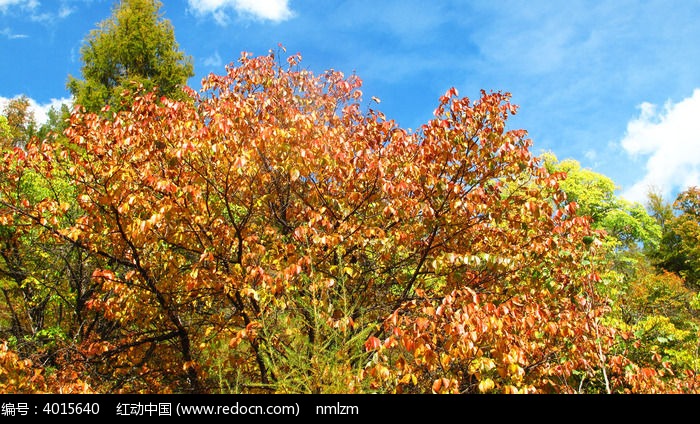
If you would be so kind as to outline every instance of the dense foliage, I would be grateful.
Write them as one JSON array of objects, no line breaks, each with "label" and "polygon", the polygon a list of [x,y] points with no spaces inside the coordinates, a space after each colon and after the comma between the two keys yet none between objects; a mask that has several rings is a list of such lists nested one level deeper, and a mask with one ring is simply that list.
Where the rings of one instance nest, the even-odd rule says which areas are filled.
[{"label": "dense foliage", "polygon": [[618,198],[613,181],[570,160],[559,161],[553,154],[533,157],[525,130],[507,130],[507,119],[517,111],[507,93],[484,91],[473,101],[450,89],[439,100],[432,119],[413,133],[400,127],[381,112],[362,105],[361,79],[330,70],[317,76],[301,66],[301,56],[243,56],[222,75],[209,75],[198,93],[184,86],[193,66],[178,49],[169,22],[160,18],[158,0],[123,0],[83,47],[83,80],[69,80],[76,107],[49,113],[49,122],[37,129],[26,97],[11,100],[0,118],[0,392],[7,393],[658,393],[699,391],[700,190],[689,187],[671,204],[652,192],[647,208]]},{"label": "dense foliage", "polygon": [[93,112],[97,112],[106,104],[119,109],[125,92],[134,90],[139,84],[157,90],[159,94],[182,99],[181,90],[194,74],[191,59],[180,50],[174,36],[174,31],[169,21],[161,18],[159,11],[162,4],[156,0],[123,0],[116,3],[112,16],[99,24],[99,27],[91,32],[81,49],[83,65],[81,72],[82,78],[69,77],[68,87],[76,102]]},{"label": "dense foliage", "polygon": [[23,146],[33,134],[36,124],[35,125],[33,114],[31,113],[29,99],[25,96],[20,96],[9,101],[3,109],[3,115],[0,119],[0,147],[7,148],[17,146]]},{"label": "dense foliage", "polygon": [[633,311],[637,334],[617,322],[604,287],[609,255],[603,234],[580,209],[584,207],[568,200],[563,172],[551,171],[529,152],[530,141],[521,130],[506,131],[506,118],[516,111],[505,93],[483,93],[479,99],[459,98],[454,88],[441,97],[433,119],[414,134],[404,130],[375,110],[361,111],[360,78],[330,71],[317,77],[299,66],[300,56],[290,56],[284,67],[273,54],[261,57],[242,56],[237,65],[206,79],[201,93],[187,91],[188,99],[174,100],[145,89],[118,113],[105,108],[98,114],[76,109],[65,132],[6,151],[0,169],[0,212],[3,356],[15,364],[0,382],[7,391],[173,392],[600,392],[696,390],[695,357],[671,361],[647,356],[645,346],[652,318],[671,328],[675,351],[690,351],[697,339],[685,318],[644,308],[675,308],[650,291],[665,290],[663,277],[646,276],[628,288],[639,293],[624,311]]}]

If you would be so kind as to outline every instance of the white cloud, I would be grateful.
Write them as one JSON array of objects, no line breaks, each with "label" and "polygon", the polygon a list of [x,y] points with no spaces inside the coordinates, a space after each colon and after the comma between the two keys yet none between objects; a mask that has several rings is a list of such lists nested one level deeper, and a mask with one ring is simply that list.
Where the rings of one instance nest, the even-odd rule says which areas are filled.
[{"label": "white cloud", "polygon": [[58,12],[58,18],[62,19],[67,17],[71,15],[76,10],[73,8],[71,8],[65,5],[61,5],[61,6]]},{"label": "white cloud", "polygon": [[696,89],[691,96],[676,103],[667,102],[662,109],[650,103],[640,104],[640,116],[628,123],[626,134],[620,144],[627,153],[634,157],[644,156],[646,158],[645,175],[622,195],[630,200],[644,202],[650,187],[660,191],[667,199],[671,201],[674,192],[684,190],[690,186],[700,186],[700,89]]},{"label": "white cloud", "polygon": [[43,12],[41,13],[35,13],[30,16],[30,19],[35,22],[44,23],[50,23],[56,18],[54,14],[47,12]]},{"label": "white cloud", "polygon": [[211,14],[219,24],[225,25],[228,21],[227,9],[234,9],[240,16],[263,20],[269,20],[275,22],[280,22],[289,19],[293,16],[293,12],[289,9],[288,0],[188,0],[189,7],[197,13],[202,15]]},{"label": "white cloud", "polygon": [[48,118],[48,113],[51,108],[53,108],[58,111],[64,103],[70,107],[72,103],[72,98],[62,98],[58,99],[52,98],[49,103],[40,104],[30,98],[30,106],[35,114],[35,119],[38,125],[42,125],[42,124],[47,122]]},{"label": "white cloud", "polygon": [[[51,11],[46,11],[46,4],[42,5],[38,0],[0,0],[0,13],[5,14],[11,11],[25,12],[29,19],[34,22],[47,23],[52,23],[57,20],[64,19],[75,12],[76,8],[72,7],[65,0],[61,0],[58,8],[55,12]],[[48,2],[49,6],[54,6],[59,2],[55,1]]]},{"label": "white cloud", "polygon": [[204,59],[203,64],[208,67],[211,68],[221,68],[223,64],[223,63],[222,59],[217,50],[213,55],[211,55]]},{"label": "white cloud", "polygon": [[35,11],[30,17],[31,21],[47,24],[53,23],[58,20],[67,18],[69,16],[76,10],[65,5],[61,5],[59,9],[54,12],[44,11],[40,13]]},{"label": "white cloud", "polygon": [[6,13],[8,9],[12,6],[19,6],[26,9],[32,9],[36,8],[39,4],[38,0],[0,0],[0,12]]},{"label": "white cloud", "polygon": [[15,39],[28,38],[28,35],[24,34],[18,34],[14,33],[11,29],[7,27],[1,30],[0,31],[0,35],[1,35],[9,39]]},{"label": "white cloud", "polygon": [[[62,104],[71,105],[72,101],[70,98],[52,99],[47,103],[38,103],[36,100],[29,98],[30,108],[34,114],[35,122],[40,126],[48,121],[48,113],[52,107],[56,110],[60,110]],[[4,114],[5,107],[9,101],[20,96],[16,96],[13,98],[0,97],[0,114]]]}]

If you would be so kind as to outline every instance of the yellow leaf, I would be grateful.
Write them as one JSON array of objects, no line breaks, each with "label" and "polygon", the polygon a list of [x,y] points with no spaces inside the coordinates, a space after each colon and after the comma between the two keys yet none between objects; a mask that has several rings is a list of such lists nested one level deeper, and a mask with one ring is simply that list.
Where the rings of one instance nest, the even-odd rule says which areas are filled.
[{"label": "yellow leaf", "polygon": [[355,274],[355,271],[350,267],[344,267],[344,272],[352,278]]},{"label": "yellow leaf", "polygon": [[300,171],[296,169],[292,169],[290,172],[290,177],[292,182],[296,181],[300,176]]},{"label": "yellow leaf", "polygon": [[488,379],[482,380],[479,384],[479,388],[480,392],[484,393],[489,391],[493,389],[495,386],[493,380],[486,378]]}]

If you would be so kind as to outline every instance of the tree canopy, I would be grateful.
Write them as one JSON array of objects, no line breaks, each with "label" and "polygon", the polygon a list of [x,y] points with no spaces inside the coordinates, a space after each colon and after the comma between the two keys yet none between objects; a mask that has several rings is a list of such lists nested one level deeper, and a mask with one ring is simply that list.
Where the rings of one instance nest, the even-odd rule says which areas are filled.
[{"label": "tree canopy", "polygon": [[10,100],[6,105],[3,111],[3,122],[0,122],[0,147],[24,146],[33,134],[36,126],[34,115],[30,107],[29,99],[25,96],[20,96]]},{"label": "tree canopy", "polygon": [[691,187],[680,193],[672,205],[666,205],[658,195],[651,196],[651,206],[657,219],[662,227],[663,231],[660,247],[654,254],[654,258],[658,266],[666,270],[676,273],[684,278],[689,286],[700,289],[700,187]]},{"label": "tree canopy", "polygon": [[700,310],[699,279],[700,190],[689,187],[670,205],[652,192],[648,209],[617,197],[614,181],[570,159],[560,161],[552,154],[534,157],[526,131],[506,126],[517,109],[508,93],[483,91],[475,98],[461,97],[453,87],[438,99],[433,117],[416,131],[406,130],[376,109],[362,107],[361,78],[331,70],[317,75],[301,66],[301,55],[243,55],[221,75],[209,74],[198,93],[185,85],[193,73],[191,61],[178,49],[171,24],[160,16],[161,2],[154,0],[121,0],[111,16],[90,33],[82,50],[82,79],[70,78],[68,85],[79,107],[49,112],[49,122],[37,130],[25,96],[10,102],[0,119],[0,389],[7,393],[654,393],[700,392]]},{"label": "tree canopy", "polygon": [[[637,334],[612,319],[610,301],[600,287],[606,283],[606,246],[594,242],[597,221],[578,211],[592,207],[579,195],[580,204],[569,199],[566,176],[531,154],[526,131],[506,129],[507,118],[517,111],[506,93],[484,91],[474,101],[450,89],[439,99],[434,118],[412,133],[374,109],[361,112],[361,79],[332,70],[316,75],[300,67],[300,55],[288,57],[286,66],[272,53],[258,58],[245,54],[222,75],[209,75],[199,93],[186,89],[184,99],[168,98],[157,88],[134,92],[119,110],[75,111],[60,142],[32,139],[25,148],[6,151],[0,165],[0,283],[5,301],[0,319],[4,343],[0,359],[14,363],[11,380],[0,379],[3,391],[175,392],[179,393],[258,392],[534,393],[696,391],[698,380],[688,361],[669,362],[630,348]],[[659,280],[650,279],[638,292],[651,293]],[[603,190],[597,205],[613,202]],[[683,350],[697,339],[683,338]]]},{"label": "tree canopy", "polygon": [[579,205],[578,215],[591,217],[593,228],[605,230],[609,242],[620,248],[633,248],[639,244],[651,249],[657,248],[661,235],[661,228],[654,218],[650,216],[642,204],[629,202],[615,195],[617,188],[612,180],[604,175],[582,167],[578,161],[571,159],[560,161],[550,152],[543,156],[547,169],[553,173],[563,173],[567,176],[561,184],[562,189],[567,193],[567,198]]},{"label": "tree canopy", "polygon": [[82,79],[69,77],[68,87],[76,103],[93,112],[97,112],[107,105],[117,108],[121,107],[121,99],[125,91],[131,91],[140,86],[150,89],[156,86],[160,95],[178,98],[184,97],[181,91],[190,77],[194,75],[192,61],[181,51],[175,39],[173,27],[168,20],[162,18],[159,11],[162,5],[159,0],[121,0],[116,3],[112,16],[99,24],[98,28],[90,33],[81,49],[83,66],[81,71]]},{"label": "tree canopy", "polygon": [[11,144],[12,136],[11,129],[8,123],[7,119],[4,115],[0,115],[0,145],[6,146]]}]

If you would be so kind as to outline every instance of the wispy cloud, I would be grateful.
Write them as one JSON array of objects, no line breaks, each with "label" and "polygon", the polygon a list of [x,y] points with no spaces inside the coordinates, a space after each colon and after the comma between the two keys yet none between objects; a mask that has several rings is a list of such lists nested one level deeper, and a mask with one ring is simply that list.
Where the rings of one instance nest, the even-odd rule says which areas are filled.
[{"label": "wispy cloud", "polygon": [[[526,129],[535,142],[535,149],[553,150],[560,158],[575,157],[596,170],[613,177],[626,191],[646,174],[645,164],[640,157],[636,163],[618,144],[625,135],[626,125],[631,118],[629,111],[644,101],[661,104],[668,98],[681,99],[698,87],[697,66],[700,60],[700,51],[695,42],[700,32],[694,18],[700,10],[700,2],[685,2],[669,9],[667,2],[656,0],[640,3],[633,0],[621,0],[614,2],[597,2],[570,0],[565,8],[555,2],[504,0],[500,2],[475,2],[467,11],[455,25],[464,30],[463,40],[476,46],[474,66],[468,69],[459,87],[461,92],[470,93],[479,88],[506,90],[513,93],[513,100],[521,106],[520,112],[510,123]],[[636,199],[643,199],[645,190],[636,188]],[[612,139],[616,149],[606,146]],[[593,150],[597,153],[595,157],[586,153]]]},{"label": "wispy cloud", "polygon": [[[38,0],[0,0],[0,12],[3,14],[12,13],[26,16],[30,20],[34,22],[47,23],[51,23],[66,18],[75,12],[75,8],[70,6],[66,0],[62,0],[59,5],[58,10],[54,11],[47,11],[46,5],[42,5]],[[55,6],[57,2],[54,1],[47,3],[51,6]]]},{"label": "wispy cloud", "polygon": [[1,30],[0,31],[0,35],[1,35],[9,39],[17,39],[28,38],[28,35],[24,34],[18,34],[14,33],[11,29],[7,27]]},{"label": "wispy cloud", "polygon": [[207,57],[203,60],[203,63],[206,67],[211,68],[221,68],[223,65],[223,61],[218,51],[214,53],[214,54]]},{"label": "wispy cloud", "polygon": [[47,24],[52,22],[56,19],[56,15],[50,12],[42,12],[40,13],[34,13],[30,16],[30,20],[34,22],[44,23]]},{"label": "wispy cloud", "polygon": [[64,4],[62,4],[57,14],[58,18],[62,19],[67,17],[74,13],[76,9],[68,6]]},{"label": "wispy cloud", "polygon": [[647,192],[651,189],[658,190],[666,197],[671,196],[674,191],[700,185],[700,113],[700,89],[696,89],[691,96],[676,103],[667,102],[661,110],[657,105],[646,102],[640,105],[640,115],[628,123],[626,135],[620,144],[627,153],[634,157],[642,156],[646,158],[645,175],[622,195],[633,201],[645,201]]},{"label": "wispy cloud", "polygon": [[[70,106],[72,103],[72,99],[68,98],[52,99],[46,103],[40,103],[33,99],[29,98],[30,109],[34,114],[35,121],[38,125],[42,125],[48,121],[48,114],[51,109],[59,110],[63,104]],[[10,101],[19,97],[17,96],[10,98],[0,96],[0,114],[4,111],[5,107]]]},{"label": "wispy cloud", "polygon": [[228,10],[233,9],[240,17],[261,20],[266,20],[274,22],[280,22],[292,18],[294,14],[289,7],[288,0],[188,0],[189,7],[199,15],[212,15],[218,24],[225,25],[229,22]]},{"label": "wispy cloud", "polygon": [[35,8],[30,16],[30,19],[35,22],[46,23],[53,23],[59,20],[65,19],[74,13],[76,9],[68,5],[69,4],[62,1],[58,9],[54,11],[49,11],[43,10],[40,12]]},{"label": "wispy cloud", "polygon": [[594,161],[597,159],[598,155],[596,150],[590,149],[591,150],[587,150],[584,154],[584,157],[590,161]]},{"label": "wispy cloud", "polygon": [[39,0],[0,0],[0,12],[5,13],[12,7],[18,7],[24,9],[34,9],[39,6]]}]

